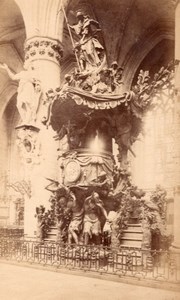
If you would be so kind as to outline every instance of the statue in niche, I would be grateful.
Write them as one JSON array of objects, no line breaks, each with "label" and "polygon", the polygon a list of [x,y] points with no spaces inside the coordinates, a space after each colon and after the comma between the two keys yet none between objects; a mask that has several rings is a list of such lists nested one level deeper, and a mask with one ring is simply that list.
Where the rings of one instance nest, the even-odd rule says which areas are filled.
[{"label": "statue in niche", "polygon": [[101,58],[104,51],[104,48],[96,38],[96,34],[100,31],[99,24],[98,22],[92,19],[87,15],[85,15],[81,12],[78,12],[76,16],[78,21],[77,24],[70,26],[80,37],[80,41],[76,44],[75,49],[75,50],[78,54],[81,71],[91,71],[95,68],[101,65],[102,60]]},{"label": "statue in niche", "polygon": [[17,225],[22,225],[24,220],[24,207],[20,207],[17,212]]},{"label": "statue in niche", "polygon": [[75,244],[79,244],[79,237],[82,230],[83,222],[83,218],[84,210],[83,208],[77,200],[75,194],[72,192],[70,192],[70,197],[68,203],[68,208],[71,209],[72,213],[72,217],[68,228],[68,243],[70,244],[73,242],[75,242]]},{"label": "statue in niche", "polygon": [[83,229],[84,239],[84,245],[88,245],[93,238],[95,244],[100,244],[101,240],[100,240],[102,232],[101,226],[101,222],[102,218],[106,219],[107,218],[107,214],[105,209],[104,208],[102,200],[99,198],[99,194],[93,191],[92,195],[86,198],[84,204],[84,219],[83,223],[84,227]]},{"label": "statue in niche", "polygon": [[16,219],[15,224],[19,226],[22,225],[23,225],[24,221],[24,199],[22,198],[18,198],[16,201],[15,207],[15,211]]},{"label": "statue in niche", "polygon": [[38,240],[39,241],[43,241],[45,232],[45,207],[41,205],[40,207],[36,207],[36,213],[35,217],[37,218],[37,231],[36,236]]},{"label": "statue in niche", "polygon": [[17,92],[18,92],[17,97],[17,108],[19,112],[23,124],[21,125],[33,125],[36,121],[37,113],[39,105],[39,101],[42,93],[41,89],[40,82],[37,77],[37,73],[36,73],[33,65],[31,64],[28,70],[24,70],[16,74],[13,73],[6,64],[0,64],[0,68],[6,70],[9,76],[12,80],[16,80],[19,81],[19,84]]}]

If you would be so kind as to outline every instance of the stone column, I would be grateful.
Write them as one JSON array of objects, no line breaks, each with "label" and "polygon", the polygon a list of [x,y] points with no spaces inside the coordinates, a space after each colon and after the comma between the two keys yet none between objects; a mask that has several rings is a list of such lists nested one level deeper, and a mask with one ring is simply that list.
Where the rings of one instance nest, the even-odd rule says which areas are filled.
[{"label": "stone column", "polygon": [[172,245],[172,249],[175,250],[180,251],[180,21],[179,23],[180,17],[180,1],[178,0],[177,2],[175,16],[175,59],[177,60],[178,64],[176,68],[175,75],[175,85],[177,96],[176,94],[175,105],[175,116],[174,114],[175,122],[175,133],[174,131],[176,144],[175,163],[175,167],[176,175],[174,181],[174,186],[175,184],[174,191],[174,241]]},{"label": "stone column", "polygon": [[[16,0],[16,1],[20,8],[22,13],[25,25],[26,32],[25,53],[25,67],[28,67],[32,61],[34,65],[38,70],[39,76],[45,90],[59,86],[60,82],[60,61],[62,57],[63,51],[62,47],[63,27],[64,19],[63,12],[61,6],[61,0]],[[63,5],[66,6],[68,2],[67,0],[63,1]]]},{"label": "stone column", "polygon": [[[26,33],[26,39],[24,47],[25,55],[24,67],[28,69],[32,64],[37,74],[43,94],[44,96],[49,89],[54,89],[60,86],[61,64],[61,60],[63,53],[62,43],[64,18],[63,11],[61,5],[61,0],[15,0],[21,10],[24,21]],[[32,193],[30,198],[25,199],[25,218],[24,222],[25,234],[32,237],[35,236],[37,220],[35,218],[35,210],[36,206],[43,205],[48,208],[48,204],[49,192],[45,191],[45,187],[49,182],[44,178],[47,177],[53,179],[57,179],[57,155],[56,150],[57,148],[53,138],[55,134],[51,128],[47,128],[40,122],[42,117],[41,111],[43,107],[43,101],[40,100],[39,106],[36,125],[38,130],[32,134],[30,133],[32,144],[35,143],[35,147],[38,147],[38,151],[33,151],[38,158],[35,164],[30,162],[31,166],[29,169],[29,177],[25,180],[30,180]],[[64,9],[70,0],[63,0]],[[25,130],[33,131],[33,127],[29,127],[25,126]]]}]

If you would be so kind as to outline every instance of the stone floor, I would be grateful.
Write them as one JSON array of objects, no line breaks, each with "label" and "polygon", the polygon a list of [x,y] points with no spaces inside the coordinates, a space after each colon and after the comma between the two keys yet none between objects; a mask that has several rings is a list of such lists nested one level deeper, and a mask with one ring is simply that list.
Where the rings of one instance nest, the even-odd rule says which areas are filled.
[{"label": "stone floor", "polygon": [[153,300],[180,300],[180,292],[169,291],[161,289],[132,285],[120,282],[116,282],[99,279],[85,277],[59,273],[47,270],[43,270],[26,267],[0,263],[0,299],[3,300],[97,300]]}]

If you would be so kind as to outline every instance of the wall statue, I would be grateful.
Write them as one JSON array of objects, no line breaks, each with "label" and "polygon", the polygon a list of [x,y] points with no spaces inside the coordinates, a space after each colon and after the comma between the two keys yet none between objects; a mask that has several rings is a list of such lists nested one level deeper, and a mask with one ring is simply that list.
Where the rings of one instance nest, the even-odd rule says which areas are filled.
[{"label": "wall statue", "polygon": [[22,125],[33,125],[36,121],[37,113],[39,105],[39,101],[42,94],[42,92],[40,82],[37,77],[37,74],[35,70],[33,65],[31,64],[28,70],[24,70],[18,73],[14,74],[9,68],[6,64],[0,64],[0,68],[6,70],[9,76],[12,80],[16,80],[19,81],[19,84],[17,92],[18,92],[17,97],[17,108],[19,112],[20,116],[22,120]]}]

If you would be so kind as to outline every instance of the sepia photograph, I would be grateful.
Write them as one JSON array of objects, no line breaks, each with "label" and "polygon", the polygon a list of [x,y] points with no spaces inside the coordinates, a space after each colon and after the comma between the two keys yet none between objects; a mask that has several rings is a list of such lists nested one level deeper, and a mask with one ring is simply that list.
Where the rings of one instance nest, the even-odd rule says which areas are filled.
[{"label": "sepia photograph", "polygon": [[180,0],[0,0],[0,300],[135,300],[180,300]]}]

